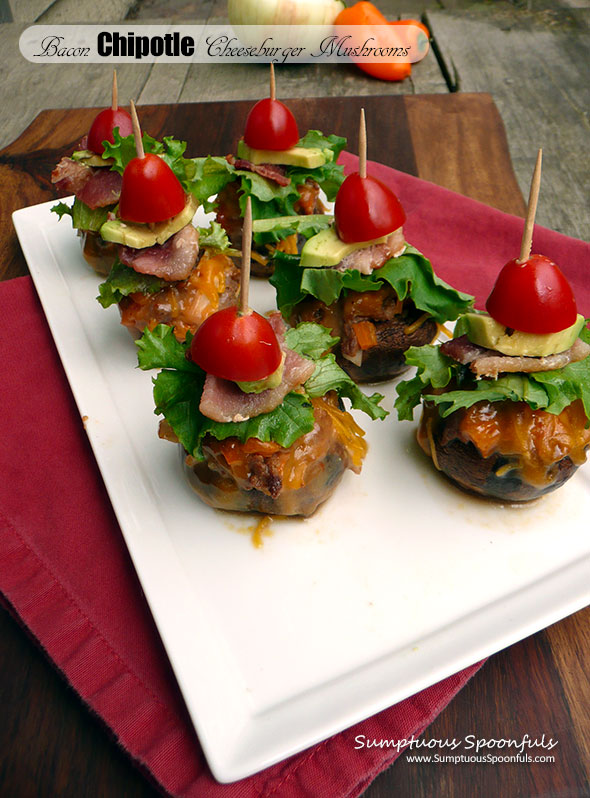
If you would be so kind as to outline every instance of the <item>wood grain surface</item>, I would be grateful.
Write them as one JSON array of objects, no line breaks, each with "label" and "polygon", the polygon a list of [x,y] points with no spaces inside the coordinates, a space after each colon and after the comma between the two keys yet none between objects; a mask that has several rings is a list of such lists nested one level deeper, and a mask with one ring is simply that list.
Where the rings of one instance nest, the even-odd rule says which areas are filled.
[{"label": "wood grain surface", "polygon": [[[478,738],[556,738],[555,763],[507,764],[420,764],[408,762],[404,754],[368,788],[364,798],[514,798],[582,798],[590,795],[590,684],[587,673],[590,660],[590,607],[491,658],[424,734],[425,739],[460,739],[471,733]],[[3,609],[0,613],[0,796],[8,798],[149,798],[160,794],[158,788],[121,753],[100,720],[92,716],[15,619]],[[354,150],[359,107],[367,108],[370,157],[521,216],[525,206],[512,170],[500,117],[489,95],[456,95],[334,98],[290,102],[302,129],[314,126],[347,134]],[[52,166],[87,130],[95,111],[94,110],[44,111],[15,142],[0,152],[0,250],[2,279],[28,273],[10,222],[11,210],[55,197],[49,179]],[[250,104],[237,102],[141,108],[143,127],[156,136],[171,134],[189,141],[188,154],[221,153],[232,150]]]}]

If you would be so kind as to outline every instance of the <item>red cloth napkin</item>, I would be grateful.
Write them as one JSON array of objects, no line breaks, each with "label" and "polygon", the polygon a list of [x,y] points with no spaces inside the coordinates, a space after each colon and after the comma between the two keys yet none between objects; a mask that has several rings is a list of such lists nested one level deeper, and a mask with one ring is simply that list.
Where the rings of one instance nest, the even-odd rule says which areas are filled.
[{"label": "red cloth napkin", "polygon": [[[479,663],[435,685],[360,724],[254,776],[231,785],[218,785],[210,775],[133,569],[31,281],[23,278],[0,284],[0,302],[3,324],[0,346],[2,361],[0,432],[0,591],[84,701],[105,720],[129,755],[142,762],[169,794],[191,798],[284,798],[357,796],[399,753],[387,748],[355,749],[354,738],[360,733],[371,739],[398,740],[419,735],[479,667]],[[444,279],[476,295],[480,303],[488,294],[500,266],[518,252],[523,222],[440,188],[373,163],[369,171],[394,187],[408,211],[407,238],[428,256]],[[585,282],[586,264],[590,263],[589,245],[537,228],[534,247],[558,261],[574,285],[582,310],[590,308],[590,291]],[[348,167],[356,161],[350,156],[343,157]]]}]

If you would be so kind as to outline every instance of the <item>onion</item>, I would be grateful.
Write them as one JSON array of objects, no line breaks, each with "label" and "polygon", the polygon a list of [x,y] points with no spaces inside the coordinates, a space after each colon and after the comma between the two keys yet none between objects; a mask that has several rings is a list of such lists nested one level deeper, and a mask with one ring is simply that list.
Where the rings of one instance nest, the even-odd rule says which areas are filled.
[{"label": "onion", "polygon": [[331,25],[338,14],[345,6],[343,0],[229,0],[228,7],[228,14],[231,25]]}]

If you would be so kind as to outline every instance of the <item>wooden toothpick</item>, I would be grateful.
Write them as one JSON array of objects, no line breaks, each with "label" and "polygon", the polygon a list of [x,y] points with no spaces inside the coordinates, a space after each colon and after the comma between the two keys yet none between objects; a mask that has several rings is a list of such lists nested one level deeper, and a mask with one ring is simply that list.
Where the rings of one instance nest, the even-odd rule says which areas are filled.
[{"label": "wooden toothpick", "polygon": [[361,178],[366,178],[367,174],[366,162],[367,154],[366,125],[364,108],[361,108],[360,116],[359,133],[359,173]]},{"label": "wooden toothpick", "polygon": [[275,78],[274,65],[271,61],[270,66],[270,98],[273,102],[276,98],[276,89]]},{"label": "wooden toothpick", "polygon": [[145,157],[140,126],[134,101],[132,99],[130,103],[134,137],[137,156],[141,158]]},{"label": "wooden toothpick", "polygon": [[118,91],[116,70],[114,68],[113,72],[112,93],[112,110],[115,111],[118,109]]},{"label": "wooden toothpick", "polygon": [[248,302],[249,298],[249,290],[251,259],[252,218],[251,198],[249,196],[247,200],[242,231],[242,248],[241,271],[240,297],[239,312],[240,315],[247,315],[251,313]]},{"label": "wooden toothpick", "polygon": [[530,189],[525,225],[521,245],[520,256],[517,262],[524,263],[529,257],[531,252],[533,232],[541,179],[542,149],[540,148],[538,152],[537,158]]}]

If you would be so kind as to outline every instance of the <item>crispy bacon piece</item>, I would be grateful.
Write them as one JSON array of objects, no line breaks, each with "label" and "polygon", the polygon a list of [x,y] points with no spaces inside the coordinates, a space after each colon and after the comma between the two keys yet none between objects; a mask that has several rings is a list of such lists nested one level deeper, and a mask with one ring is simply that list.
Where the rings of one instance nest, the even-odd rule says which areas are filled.
[{"label": "crispy bacon piece", "polygon": [[199,237],[198,232],[192,225],[188,224],[164,243],[141,249],[121,246],[119,250],[119,258],[122,263],[129,266],[138,272],[155,276],[168,281],[184,280],[188,277],[196,262],[199,250]]},{"label": "crispy bacon piece", "polygon": [[370,274],[373,270],[381,267],[392,257],[400,255],[405,246],[405,242],[402,226],[389,235],[385,242],[354,251],[343,259],[335,268],[340,271],[344,271],[348,269],[355,269],[364,274]]},{"label": "crispy bacon piece", "polygon": [[441,353],[464,365],[468,364],[483,354],[491,352],[493,350],[486,349],[471,342],[466,334],[462,336],[448,340],[441,345]]},{"label": "crispy bacon piece", "polygon": [[103,167],[95,169],[91,177],[76,194],[77,198],[92,209],[113,205],[119,201],[122,182],[122,176],[117,172]]},{"label": "crispy bacon piece", "polygon": [[257,394],[244,392],[233,382],[207,374],[200,404],[200,411],[207,417],[220,422],[239,422],[272,411],[281,403],[287,394],[310,378],[315,369],[315,363],[287,348],[284,337],[285,329],[280,313],[274,312],[269,318],[285,357],[281,384],[275,388],[269,389]]},{"label": "crispy bacon piece", "polygon": [[302,215],[321,214],[326,212],[326,208],[319,198],[319,194],[320,188],[317,182],[312,178],[308,177],[304,183],[297,186],[300,197],[294,205],[295,214]]},{"label": "crispy bacon piece", "polygon": [[63,157],[56,166],[51,174],[51,182],[54,183],[58,191],[70,194],[77,194],[92,177],[93,173],[92,168],[70,158]]},{"label": "crispy bacon piece", "polygon": [[226,160],[237,169],[253,172],[265,178],[273,181],[282,186],[286,186],[290,184],[291,180],[286,174],[283,166],[265,163],[256,165],[245,159],[237,158],[231,154],[226,156]]},{"label": "crispy bacon piece", "polygon": [[508,356],[493,350],[478,346],[469,341],[468,337],[465,335],[441,344],[441,352],[465,365],[469,364],[471,371],[478,377],[496,378],[500,373],[532,373],[556,370],[562,368],[570,363],[579,361],[590,355],[590,346],[578,338],[570,349],[560,353],[544,357]]}]

